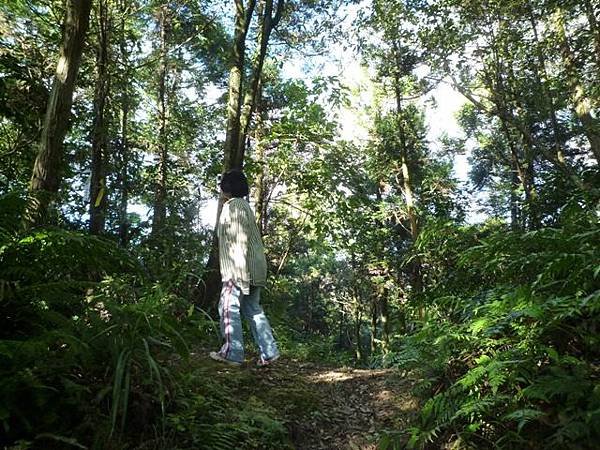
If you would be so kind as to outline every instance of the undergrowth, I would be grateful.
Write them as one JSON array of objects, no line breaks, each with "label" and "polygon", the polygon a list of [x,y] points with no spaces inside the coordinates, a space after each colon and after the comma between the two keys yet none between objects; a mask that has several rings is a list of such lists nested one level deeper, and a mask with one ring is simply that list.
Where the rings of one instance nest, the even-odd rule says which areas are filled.
[{"label": "undergrowth", "polygon": [[429,283],[425,295],[430,308],[421,328],[412,335],[397,338],[387,356],[387,364],[418,372],[422,380],[417,389],[423,400],[419,422],[399,439],[385,439],[385,448],[402,441],[407,448],[437,448],[444,443],[453,443],[458,448],[595,448],[600,439],[600,322],[600,228],[594,215],[572,214],[564,225],[523,232],[442,225],[422,237],[418,247],[425,266],[436,267],[436,272],[426,273]]},{"label": "undergrowth", "polygon": [[288,440],[283,421],[271,406],[254,396],[244,402],[235,399],[236,388],[211,375],[216,369],[212,367],[196,370],[198,363],[190,360],[190,348],[214,339],[214,325],[172,286],[150,281],[143,261],[106,239],[58,229],[41,229],[25,232],[4,216],[0,222],[0,447],[12,449],[49,449],[76,448],[109,449],[139,448],[168,449],[269,448],[286,448]]}]

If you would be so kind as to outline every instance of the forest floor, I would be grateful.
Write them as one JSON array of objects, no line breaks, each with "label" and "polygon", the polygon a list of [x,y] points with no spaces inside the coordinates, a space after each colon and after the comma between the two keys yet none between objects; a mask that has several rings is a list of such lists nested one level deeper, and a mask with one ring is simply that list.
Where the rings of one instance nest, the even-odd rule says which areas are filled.
[{"label": "forest floor", "polygon": [[[418,401],[411,393],[415,380],[393,369],[357,369],[346,367],[335,367],[315,362],[307,362],[283,357],[271,366],[264,368],[256,368],[253,361],[238,368],[205,361],[198,362],[211,370],[213,377],[228,385],[236,385],[235,391],[242,397],[256,397],[277,411],[277,415],[283,419],[294,448],[298,450],[367,450],[376,449],[378,440],[386,431],[397,432],[405,430],[415,418],[418,410]],[[206,351],[195,355],[200,360],[208,359]]]}]

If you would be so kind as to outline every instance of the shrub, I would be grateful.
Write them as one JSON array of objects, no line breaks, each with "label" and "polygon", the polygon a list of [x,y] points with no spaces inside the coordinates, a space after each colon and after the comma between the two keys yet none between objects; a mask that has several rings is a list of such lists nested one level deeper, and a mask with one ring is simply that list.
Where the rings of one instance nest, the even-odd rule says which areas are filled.
[{"label": "shrub", "polygon": [[144,281],[135,259],[108,240],[62,230],[38,230],[22,235],[14,230],[2,229],[0,247],[0,419],[3,431],[0,445],[8,445],[19,440],[48,448],[79,444],[82,439],[87,445],[118,438],[118,431],[125,426],[128,417],[136,417],[140,433],[147,424],[142,419],[165,411],[165,405],[173,389],[173,382],[163,356],[176,351],[185,356],[187,347],[169,310],[179,299]]},{"label": "shrub", "polygon": [[[547,228],[529,232],[497,231],[477,240],[479,244],[448,251],[445,270],[431,277],[426,295],[430,314],[420,331],[397,341],[388,362],[396,366],[419,371],[423,380],[418,388],[425,398],[418,425],[412,429],[408,446],[412,448],[453,441],[481,448],[593,448],[600,437],[599,340],[600,287],[598,262],[600,258],[600,228],[594,218],[582,215],[561,228]],[[466,281],[461,293],[460,284],[449,282],[455,270],[462,274],[470,271],[480,283]],[[422,253],[440,251],[440,246],[420,246]]]}]

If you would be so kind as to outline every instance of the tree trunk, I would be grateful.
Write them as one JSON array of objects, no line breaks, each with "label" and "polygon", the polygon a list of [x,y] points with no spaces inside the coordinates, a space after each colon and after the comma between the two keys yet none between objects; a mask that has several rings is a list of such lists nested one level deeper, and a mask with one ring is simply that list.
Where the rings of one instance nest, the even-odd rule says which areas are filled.
[{"label": "tree trunk", "polygon": [[385,288],[383,294],[379,301],[380,312],[379,319],[381,325],[382,331],[381,335],[382,347],[383,352],[386,353],[389,351],[390,335],[389,308],[389,304],[387,296],[389,291]]},{"label": "tree trunk", "polygon": [[[402,94],[400,90],[400,74],[396,71],[394,82],[394,88],[396,100],[396,111],[398,119],[397,125],[400,149],[400,173],[402,182],[401,186],[405,201],[410,228],[411,239],[414,246],[419,234],[418,219],[416,210],[415,197],[413,192],[412,177],[409,166],[409,151],[405,128],[405,124],[403,119]],[[422,291],[421,263],[418,257],[415,257],[412,263],[411,272],[411,280],[414,293],[417,299]],[[395,45],[395,50],[397,62],[397,67],[401,67],[401,56],[398,47]],[[424,315],[424,306],[420,302],[418,308],[419,319],[423,319]]]},{"label": "tree trunk", "polygon": [[362,316],[359,305],[360,300],[357,296],[355,299],[356,303],[355,320],[355,353],[357,362],[363,362],[363,353],[361,339],[361,332]]},{"label": "tree trunk", "polygon": [[106,0],[100,0],[98,4],[98,21],[99,37],[96,61],[96,70],[97,74],[94,101],[94,115],[92,135],[92,156],[89,211],[90,219],[89,229],[91,234],[100,234],[104,232],[107,201],[105,169],[104,161],[107,151],[107,126],[105,118],[105,110],[106,100],[109,94],[110,75],[108,70],[109,24],[109,14]]},{"label": "tree trunk", "polygon": [[275,14],[273,17],[273,0],[263,0],[260,24],[260,30],[258,38],[258,53],[254,63],[250,85],[244,97],[244,103],[240,115],[240,127],[241,131],[238,143],[238,151],[239,157],[243,160],[245,151],[246,141],[253,112],[258,101],[260,90],[260,82],[264,63],[267,53],[269,39],[272,32],[279,22],[283,12],[284,4],[284,0],[278,0]]},{"label": "tree trunk", "polygon": [[[410,226],[410,231],[413,247],[418,239],[419,232],[414,196],[412,189],[411,175],[409,170],[407,150],[405,147],[401,161],[403,189]],[[412,271],[411,275],[414,295],[417,297],[419,303],[418,310],[418,315],[421,320],[424,318],[424,306],[418,298],[423,289],[421,271],[421,262],[419,258],[415,256],[412,265]]]},{"label": "tree trunk", "polygon": [[520,183],[518,161],[513,158],[511,168],[511,181],[510,204],[511,230],[515,231],[520,229],[520,217],[519,202],[519,198],[517,194]]},{"label": "tree trunk", "polygon": [[[256,143],[255,152],[255,161],[258,166],[258,171],[255,177],[254,186],[254,191],[255,213],[257,224],[262,237],[267,233],[267,210],[268,204],[266,178],[267,165],[265,144],[263,140],[263,134],[262,107],[259,100],[257,100],[257,122],[254,133]],[[261,98],[261,92],[259,92],[258,98]]]},{"label": "tree trunk", "polygon": [[345,339],[344,340],[345,333],[343,332],[347,329],[346,328],[345,312],[342,305],[339,310],[340,316],[339,314],[338,329],[338,346],[341,348],[347,348],[347,343]]},{"label": "tree trunk", "polygon": [[378,316],[379,318],[378,309],[378,301],[379,299],[377,293],[374,293],[371,300],[371,325],[370,348],[371,354],[375,353],[377,349],[377,334]]},{"label": "tree trunk", "polygon": [[123,247],[127,247],[129,242],[129,222],[127,210],[129,194],[129,177],[128,173],[129,159],[129,135],[128,130],[129,124],[130,102],[130,87],[129,83],[132,78],[129,63],[129,53],[127,49],[126,30],[126,14],[127,4],[126,0],[120,2],[120,8],[119,12],[121,17],[120,30],[120,39],[119,46],[124,72],[121,88],[120,109],[120,141],[119,150],[120,164],[118,178],[120,192],[119,201],[118,223],[119,244]]},{"label": "tree trunk", "polygon": [[259,166],[259,170],[255,178],[255,212],[257,223],[262,237],[267,233],[267,210],[266,187],[266,178],[265,173],[267,165],[266,166],[265,149],[264,144],[258,139],[256,150],[256,160]]},{"label": "tree trunk", "polygon": [[[517,150],[517,145],[506,120],[500,119],[501,126],[509,147],[511,156],[510,160],[511,174],[511,228],[515,229],[519,227],[518,222],[516,220],[519,216],[524,220],[527,216],[531,228],[536,228],[539,223],[539,217],[537,205],[537,192],[535,188],[533,165],[533,151],[526,142],[521,142],[521,147],[527,150],[522,152],[524,156],[520,156]],[[515,190],[519,183],[523,191],[524,195],[525,214],[521,214],[517,208],[517,200]],[[526,229],[526,223],[520,224]]]},{"label": "tree trunk", "polygon": [[[260,20],[260,29],[258,37],[258,46],[259,50],[245,95],[244,90],[245,85],[244,72],[247,33],[256,7],[257,0],[247,0],[246,7],[243,0],[235,0],[236,12],[235,18],[234,39],[232,50],[232,64],[229,75],[226,135],[224,147],[224,161],[223,168],[224,172],[233,169],[242,169],[245,155],[245,144],[250,122],[257,100],[264,61],[267,51],[269,38],[273,29],[279,21],[283,12],[284,0],[278,0],[277,11],[273,17],[273,0],[264,0],[261,4],[262,14]],[[210,305],[217,296],[220,288],[220,278],[218,264],[218,247],[215,232],[204,277],[199,287],[199,293],[202,297],[202,305]],[[223,203],[222,194],[219,199],[217,218],[218,222]]]},{"label": "tree trunk", "polygon": [[594,6],[590,0],[583,0],[584,5],[589,26],[594,39],[594,45],[596,61],[596,78],[599,79],[600,77],[598,73],[600,70],[600,29],[596,15],[600,13],[596,11],[600,8],[596,2],[596,9],[595,11]]},{"label": "tree trunk", "polygon": [[528,229],[533,230],[538,229],[541,224],[541,220],[539,208],[539,201],[537,191],[535,187],[535,170],[532,158],[528,158],[525,170],[526,185],[530,188],[526,193],[526,201],[529,209],[527,217],[529,218]]},{"label": "tree trunk", "polygon": [[562,58],[566,71],[567,83],[569,87],[573,104],[574,111],[582,126],[583,131],[589,142],[591,151],[598,164],[600,164],[600,122],[591,115],[591,99],[587,97],[584,84],[580,78],[574,55],[572,53],[566,32],[564,15],[561,8],[557,8],[554,19],[556,32],[561,51]]},{"label": "tree trunk", "polygon": [[516,230],[521,228],[520,217],[522,216],[519,205],[519,199],[517,195],[517,192],[520,186],[525,193],[529,191],[521,162],[513,137],[505,120],[500,119],[501,126],[510,151],[511,185],[510,200],[511,222],[511,229]]},{"label": "tree trunk", "polygon": [[401,158],[401,169],[403,185],[403,191],[405,199],[410,226],[411,237],[414,243],[418,237],[418,228],[417,215],[415,211],[415,202],[414,195],[412,190],[411,177],[408,164],[408,156],[405,148]]},{"label": "tree trunk", "polygon": [[224,167],[225,171],[235,168],[243,168],[243,155],[239,151],[239,145],[240,139],[244,139],[241,135],[241,113],[243,97],[244,77],[244,70],[246,46],[246,39],[249,27],[256,4],[256,0],[248,0],[248,4],[245,8],[242,0],[235,0],[236,12],[235,20],[234,41],[232,51],[232,57],[233,63],[230,69],[229,78],[227,113],[227,122],[225,146],[224,151]]},{"label": "tree trunk", "polygon": [[168,153],[168,138],[167,134],[168,128],[167,81],[168,75],[168,65],[167,42],[169,30],[168,5],[162,5],[159,11],[160,47],[161,56],[160,61],[158,91],[158,118],[159,124],[158,141],[157,150],[158,148],[157,175],[155,186],[155,192],[153,209],[152,236],[156,236],[163,228],[166,217],[167,177]]},{"label": "tree trunk", "polygon": [[563,150],[562,136],[563,134],[560,130],[556,110],[555,101],[548,87],[548,77],[546,69],[546,62],[545,57],[540,45],[537,28],[537,22],[534,11],[530,3],[529,6],[529,17],[535,41],[535,45],[538,62],[538,68],[534,70],[537,84],[540,86],[542,94],[542,102],[550,119],[552,127],[555,146],[556,159],[562,164],[566,163]]},{"label": "tree trunk", "polygon": [[[415,198],[413,192],[409,167],[408,154],[408,143],[406,137],[404,121],[402,117],[403,112],[402,101],[402,97],[400,89],[400,83],[399,74],[395,73],[394,87],[396,100],[396,111],[398,119],[397,123],[400,149],[400,165],[402,180],[402,188],[407,208],[407,213],[409,220],[411,237],[414,243],[418,236],[418,228],[417,217],[415,209]],[[400,66],[401,61],[398,61],[398,66]],[[400,60],[400,55],[396,57]]]},{"label": "tree trunk", "polygon": [[[121,105],[121,124],[120,155],[121,163],[119,179],[120,184],[119,219],[119,242],[122,247],[127,247],[129,242],[129,222],[127,209],[128,205],[129,191],[128,169],[129,163],[129,139],[128,135],[129,117],[129,99],[128,92],[123,92],[123,97]],[[128,89],[125,86],[125,91]]]},{"label": "tree trunk", "polygon": [[62,146],[70,120],[73,92],[89,22],[91,0],[68,0],[66,7],[66,12],[63,29],[63,39],[52,88],[46,111],[38,154],[35,161],[30,186],[30,193],[24,219],[24,226],[29,227],[43,224],[47,220],[48,210],[58,191],[61,179],[61,168],[63,152]]},{"label": "tree trunk", "polygon": [[[524,205],[527,213],[521,216],[528,218],[531,228],[536,228],[539,221],[537,203],[537,193],[535,189],[535,177],[534,167],[535,155],[534,148],[530,141],[522,137],[519,141],[522,152],[518,152],[516,140],[510,130],[518,123],[522,129],[527,129],[515,114],[515,109],[518,105],[518,100],[511,97],[510,87],[511,81],[515,79],[512,62],[506,59],[510,52],[508,46],[503,41],[502,49],[494,49],[495,65],[491,67],[491,71],[485,79],[489,89],[493,96],[493,101],[500,114],[501,127],[507,141],[511,155],[509,167],[516,172],[521,183],[525,198]],[[539,87],[543,89],[539,75],[534,67]],[[506,24],[505,20],[500,20],[500,27],[503,28]],[[532,132],[528,128],[526,136],[531,136]],[[562,151],[559,146],[557,154],[561,155]],[[564,158],[560,158],[560,162],[564,164]],[[515,192],[511,191],[511,200]],[[509,116],[513,121],[506,120]],[[555,134],[555,139],[559,135]],[[556,154],[552,158],[557,158]],[[513,173],[513,183],[515,177]]]},{"label": "tree trunk", "polygon": [[[243,0],[235,0],[236,13],[235,18],[234,40],[232,50],[232,64],[229,74],[226,133],[224,147],[224,154],[223,173],[235,168],[243,169],[243,155],[239,151],[239,146],[241,131],[241,112],[243,96],[243,81],[246,45],[246,38],[257,0],[249,0],[245,8]],[[220,290],[221,282],[219,266],[218,243],[215,228],[208,260],[203,277],[196,290],[199,298],[199,302],[202,307],[209,308],[215,304]],[[216,225],[217,226],[224,201],[224,197],[220,194],[218,203]]]}]

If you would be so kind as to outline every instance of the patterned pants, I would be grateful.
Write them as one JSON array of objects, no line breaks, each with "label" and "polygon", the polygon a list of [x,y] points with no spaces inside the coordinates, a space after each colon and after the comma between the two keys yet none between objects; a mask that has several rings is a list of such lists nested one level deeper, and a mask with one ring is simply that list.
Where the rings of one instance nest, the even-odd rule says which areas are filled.
[{"label": "patterned pants", "polygon": [[223,357],[236,362],[244,362],[244,349],[241,316],[245,318],[249,323],[254,340],[260,351],[261,360],[269,360],[279,354],[269,322],[260,304],[260,287],[251,286],[249,295],[244,295],[239,287],[231,281],[223,283],[219,305],[221,333],[225,342],[218,353]]}]

